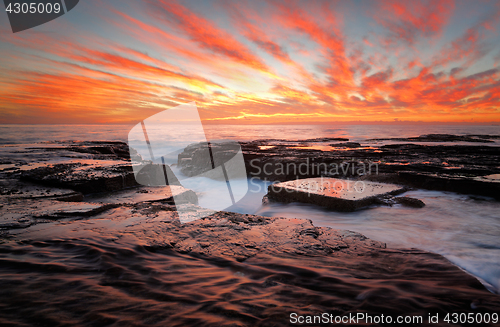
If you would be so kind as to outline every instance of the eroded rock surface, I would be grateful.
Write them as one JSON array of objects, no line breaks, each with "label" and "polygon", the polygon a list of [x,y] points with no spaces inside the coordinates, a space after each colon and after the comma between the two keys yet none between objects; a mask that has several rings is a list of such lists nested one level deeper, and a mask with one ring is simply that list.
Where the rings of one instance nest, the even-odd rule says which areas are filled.
[{"label": "eroded rock surface", "polygon": [[[383,243],[371,240],[356,232],[317,227],[307,220],[264,217],[223,212],[185,224],[179,222],[174,206],[168,204],[146,202],[119,206],[81,220],[61,220],[11,231],[1,244],[0,259],[0,298],[4,304],[0,309],[0,323],[31,325],[40,320],[56,322],[54,318],[62,315],[74,325],[107,324],[126,325],[130,323],[155,326],[186,325],[212,326],[215,320],[219,325],[258,326],[288,326],[290,313],[347,315],[351,312],[392,315],[423,315],[437,312],[494,313],[500,306],[500,297],[486,291],[478,281],[450,263],[441,256],[413,249],[387,249]],[[193,212],[204,209],[192,206]],[[448,325],[441,321],[436,326]]]}]

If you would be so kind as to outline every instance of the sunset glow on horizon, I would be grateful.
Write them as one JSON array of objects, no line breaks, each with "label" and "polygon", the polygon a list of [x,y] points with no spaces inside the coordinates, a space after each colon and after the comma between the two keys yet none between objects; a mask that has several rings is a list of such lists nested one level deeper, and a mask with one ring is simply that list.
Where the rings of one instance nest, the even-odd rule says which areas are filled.
[{"label": "sunset glow on horizon", "polygon": [[85,0],[65,15],[41,26],[13,34],[2,6],[0,26],[0,124],[49,124],[136,123],[160,111],[188,102],[195,102],[205,123],[240,124],[356,122],[433,122],[500,123],[500,1],[315,1],[311,2],[289,1],[242,2],[236,1],[99,1]]}]

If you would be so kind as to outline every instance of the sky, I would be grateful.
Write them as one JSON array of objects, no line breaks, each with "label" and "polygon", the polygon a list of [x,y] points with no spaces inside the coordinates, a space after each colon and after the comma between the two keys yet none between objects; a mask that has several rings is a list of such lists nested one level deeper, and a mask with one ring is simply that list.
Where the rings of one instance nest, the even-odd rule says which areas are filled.
[{"label": "sky", "polygon": [[0,124],[123,124],[136,123],[158,112],[186,103],[195,102],[204,123],[248,124],[362,122],[427,122],[500,123],[500,1],[164,1],[82,0],[73,10],[55,20],[29,30],[13,33],[2,5],[0,15]]}]

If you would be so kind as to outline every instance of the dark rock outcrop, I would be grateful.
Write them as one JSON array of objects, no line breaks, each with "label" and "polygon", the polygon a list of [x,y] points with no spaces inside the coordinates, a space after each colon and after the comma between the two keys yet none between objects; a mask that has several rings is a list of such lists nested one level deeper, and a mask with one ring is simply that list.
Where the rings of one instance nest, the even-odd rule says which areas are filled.
[{"label": "dark rock outcrop", "polygon": [[375,141],[400,141],[407,142],[405,141],[416,142],[468,142],[487,143],[491,143],[495,142],[492,139],[498,138],[498,136],[478,135],[461,135],[439,134],[428,134],[423,136],[404,138],[389,138],[369,139]]},{"label": "dark rock outcrop", "polygon": [[448,174],[438,174],[426,172],[413,172],[403,171],[398,173],[399,179],[409,185],[420,188],[435,190],[447,191],[465,194],[472,194],[490,197],[492,197],[497,200],[500,200],[500,180],[490,180],[478,178],[474,176],[470,177],[460,176],[461,175],[456,176]]},{"label": "dark rock outcrop", "polygon": [[190,177],[205,173],[228,162],[240,151],[240,145],[236,142],[203,142],[190,145],[185,148],[183,152],[178,155],[178,164],[181,168],[183,174]]},{"label": "dark rock outcrop", "polygon": [[345,142],[341,143],[333,143],[329,145],[333,147],[348,148],[357,148],[361,147],[361,144],[356,142]]},{"label": "dark rock outcrop", "polygon": [[[425,145],[409,143],[361,146],[362,144],[338,143],[348,145],[338,151],[334,149],[322,150],[316,146],[320,139],[296,141],[272,140],[261,140],[241,143],[248,177],[256,177],[264,180],[277,181],[319,177],[353,178],[394,183],[402,183],[408,186],[490,196],[498,198],[498,181],[479,178],[500,173],[500,146],[472,145],[432,145],[432,142],[454,142],[465,141],[469,142],[490,141],[500,138],[495,135],[474,135],[464,136],[435,134],[412,138],[406,138],[404,142],[425,140],[429,144]],[[190,164],[180,160],[179,166],[188,168]],[[434,173],[435,177],[425,177]],[[186,154],[193,151],[192,147]],[[334,144],[327,144],[338,147]]]},{"label": "dark rock outcrop", "polygon": [[25,171],[21,173],[21,180],[33,182],[52,187],[60,187],[69,188],[84,194],[111,191],[116,191],[128,187],[136,186],[137,184],[130,164],[120,164],[109,166],[104,168],[99,166],[73,163],[69,164],[58,164],[36,168],[32,170]]}]

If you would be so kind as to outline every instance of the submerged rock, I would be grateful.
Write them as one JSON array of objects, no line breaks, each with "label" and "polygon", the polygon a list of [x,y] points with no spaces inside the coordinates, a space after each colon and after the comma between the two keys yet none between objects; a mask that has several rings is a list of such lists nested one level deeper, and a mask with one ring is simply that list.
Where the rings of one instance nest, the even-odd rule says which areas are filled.
[{"label": "submerged rock", "polygon": [[356,142],[345,142],[341,143],[333,143],[329,145],[333,147],[350,148],[357,148],[361,147],[361,144]]},{"label": "submerged rock", "polygon": [[396,201],[396,202],[405,206],[416,208],[423,208],[425,205],[425,203],[421,200],[415,198],[407,197],[397,197],[393,199]]},{"label": "submerged rock", "polygon": [[349,139],[347,138],[328,137],[327,137],[323,138],[319,138],[300,140],[295,141],[298,142],[322,142],[339,141],[349,141]]},{"label": "submerged rock", "polygon": [[498,138],[500,136],[492,135],[494,136],[484,135],[464,135],[442,134],[427,134],[416,137],[402,138],[388,138],[370,139],[376,141],[383,141],[387,140],[394,141],[404,141],[427,142],[466,142],[489,143],[493,143],[493,140]]}]

